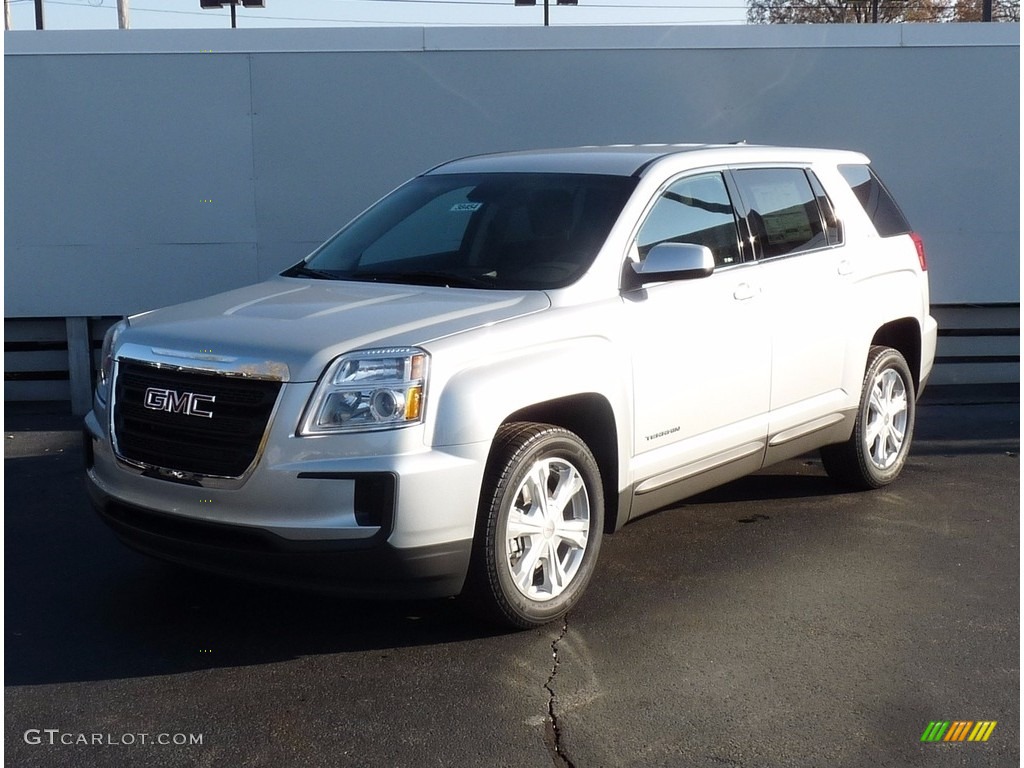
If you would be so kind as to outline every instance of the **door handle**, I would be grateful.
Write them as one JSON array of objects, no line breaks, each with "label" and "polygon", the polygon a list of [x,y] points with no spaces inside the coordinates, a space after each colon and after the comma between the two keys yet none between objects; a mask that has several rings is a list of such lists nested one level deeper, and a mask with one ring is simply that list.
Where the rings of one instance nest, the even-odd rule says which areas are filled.
[{"label": "door handle", "polygon": [[733,295],[734,299],[741,301],[749,300],[755,296],[757,292],[753,286],[745,282],[736,286]]},{"label": "door handle", "polygon": [[854,268],[849,260],[843,259],[837,266],[837,273],[842,276],[846,276],[850,275],[854,272]]}]

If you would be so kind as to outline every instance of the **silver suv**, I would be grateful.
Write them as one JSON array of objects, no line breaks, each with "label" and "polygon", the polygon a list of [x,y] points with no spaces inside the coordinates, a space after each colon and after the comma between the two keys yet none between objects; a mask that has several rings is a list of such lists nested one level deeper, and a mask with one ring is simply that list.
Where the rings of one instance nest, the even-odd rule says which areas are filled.
[{"label": "silver suv", "polygon": [[733,145],[583,148],[488,155],[448,162],[413,179],[375,204],[300,263],[271,280],[212,297],[131,317],[107,334],[93,410],[86,418],[88,487],[101,515],[127,544],[150,555],[222,573],[366,596],[463,596],[479,609],[509,626],[532,627],[560,617],[579,600],[595,568],[603,534],[687,496],[817,448],[831,477],[853,487],[875,488],[895,480],[906,460],[914,425],[915,402],[932,369],[937,327],[930,315],[924,247],[863,155],[854,152]]}]

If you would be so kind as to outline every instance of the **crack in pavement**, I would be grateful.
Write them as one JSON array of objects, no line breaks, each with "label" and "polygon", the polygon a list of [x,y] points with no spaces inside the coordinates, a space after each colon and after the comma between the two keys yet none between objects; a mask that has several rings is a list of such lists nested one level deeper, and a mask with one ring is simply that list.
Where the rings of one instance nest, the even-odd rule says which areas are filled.
[{"label": "crack in pavement", "polygon": [[556,710],[556,696],[553,685],[560,664],[558,646],[568,631],[568,616],[563,619],[561,633],[551,642],[552,656],[552,663],[551,672],[544,686],[549,695],[548,706],[548,715],[545,721],[545,734],[544,741],[556,768],[575,768],[575,764],[564,752],[561,742],[561,731]]}]

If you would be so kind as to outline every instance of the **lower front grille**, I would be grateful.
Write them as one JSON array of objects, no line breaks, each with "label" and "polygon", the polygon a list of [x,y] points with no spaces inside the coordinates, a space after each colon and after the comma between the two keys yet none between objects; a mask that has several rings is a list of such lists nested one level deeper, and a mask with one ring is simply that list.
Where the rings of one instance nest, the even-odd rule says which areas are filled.
[{"label": "lower front grille", "polygon": [[281,387],[281,382],[165,368],[131,360],[118,362],[113,417],[113,429],[117,454],[126,460],[171,470],[217,477],[238,477],[245,473],[256,457]]}]

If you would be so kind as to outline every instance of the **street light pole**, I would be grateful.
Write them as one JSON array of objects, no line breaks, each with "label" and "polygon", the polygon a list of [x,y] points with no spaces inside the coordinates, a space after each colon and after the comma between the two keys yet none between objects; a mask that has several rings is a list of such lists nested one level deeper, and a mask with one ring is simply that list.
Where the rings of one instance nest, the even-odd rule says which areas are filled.
[{"label": "street light pole", "polygon": [[[545,27],[550,26],[550,0],[543,0],[544,11],[543,18],[543,24]],[[514,0],[515,6],[529,6],[534,7],[538,4],[536,0]],[[578,5],[579,0],[555,0],[555,5],[568,5],[573,6]]]},{"label": "street light pole", "polygon": [[43,0],[35,0],[34,4],[35,6],[35,10],[36,30],[44,30]]},{"label": "street light pole", "polygon": [[129,6],[129,0],[117,0],[118,20],[119,29],[130,29]]},{"label": "street light pole", "polygon": [[230,20],[232,29],[237,28],[236,10],[236,6],[240,4],[246,8],[265,8],[265,0],[200,0],[200,9],[222,9],[225,3],[230,6]]},{"label": "street light pole", "polygon": [[10,31],[12,27],[10,11],[10,0],[4,0],[4,11],[5,27],[5,31]]}]

